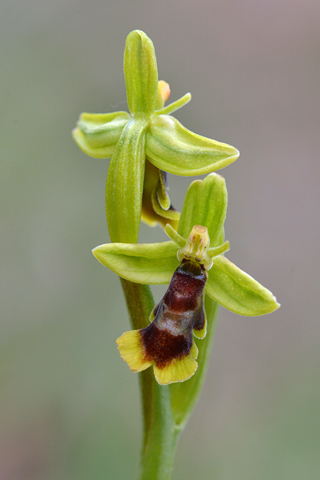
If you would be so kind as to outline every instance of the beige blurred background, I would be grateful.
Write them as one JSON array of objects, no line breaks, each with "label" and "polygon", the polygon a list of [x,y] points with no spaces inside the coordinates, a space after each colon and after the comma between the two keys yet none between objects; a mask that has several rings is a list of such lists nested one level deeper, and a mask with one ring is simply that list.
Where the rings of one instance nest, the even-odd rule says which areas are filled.
[{"label": "beige blurred background", "polygon": [[[1,6],[1,113],[0,117],[1,181],[1,231],[0,440],[0,480],[133,480],[141,441],[138,378],[130,372],[116,350],[115,339],[129,326],[118,279],[94,259],[90,249],[108,240],[104,209],[104,192],[108,161],[91,159],[80,152],[71,139],[71,131],[81,111],[104,112],[126,109],[122,61],[126,35],[135,28],[143,29],[155,43],[160,77],[170,83],[172,101],[191,90],[192,102],[175,115],[192,131],[235,145],[242,152],[239,161],[221,172],[226,178],[230,197],[225,235],[232,245],[228,257],[275,293],[283,307],[272,315],[258,318],[243,318],[221,309],[206,385],[193,416],[181,440],[173,479],[266,480],[320,479],[320,406],[319,259],[320,9],[319,0],[199,0],[195,1],[111,0],[13,0]],[[173,203],[180,210],[189,179],[168,176]],[[141,240],[165,239],[160,230],[142,227]],[[158,301],[163,291],[159,287],[153,291]]]}]

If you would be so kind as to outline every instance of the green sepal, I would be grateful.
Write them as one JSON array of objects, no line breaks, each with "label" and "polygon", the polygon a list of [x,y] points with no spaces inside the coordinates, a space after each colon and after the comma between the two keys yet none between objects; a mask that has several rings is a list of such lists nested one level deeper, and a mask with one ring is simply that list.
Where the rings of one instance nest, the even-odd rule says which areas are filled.
[{"label": "green sepal", "polygon": [[241,270],[223,256],[214,257],[213,265],[209,273],[206,288],[206,293],[214,300],[224,307],[233,312],[240,315],[251,316],[257,316],[267,314],[272,312],[280,306],[273,294],[250,276]]},{"label": "green sepal", "polygon": [[224,178],[215,173],[209,175],[203,180],[196,180],[191,183],[186,194],[183,207],[181,214],[178,228],[178,232],[182,237],[187,238],[194,225],[202,225],[207,227],[210,240],[210,246],[213,247],[219,244],[219,237],[221,233],[226,216],[228,195]]},{"label": "green sepal", "polygon": [[109,165],[106,187],[106,210],[109,234],[112,242],[119,242],[136,243],[138,239],[141,214],[142,199],[145,165],[145,132],[149,122],[144,117],[138,120],[132,119],[125,125]]},{"label": "green sepal", "polygon": [[166,115],[153,116],[147,136],[146,143],[146,150],[147,158],[156,166],[162,170],[172,174],[188,176],[205,174],[227,166],[238,158],[239,154],[238,150],[231,146],[203,137],[192,132],[187,129],[177,120],[173,117]]},{"label": "green sepal", "polygon": [[117,243],[107,244],[96,247],[93,251],[94,256],[105,266],[110,269],[119,276],[134,283],[147,284],[165,284],[170,283],[173,273],[179,263],[177,257],[177,245],[171,241],[152,244],[127,244]]},{"label": "green sepal", "polygon": [[128,108],[133,116],[139,113],[152,114],[155,108],[158,86],[158,75],[156,59],[153,43],[144,32],[138,30],[134,30],[127,36],[124,57],[124,72],[126,87]]},{"label": "green sepal", "polygon": [[96,114],[82,113],[75,129],[73,131],[73,137],[77,144],[83,152],[92,157],[97,158],[109,158],[113,153],[122,131],[124,127],[130,118],[130,115],[126,112],[119,111],[107,114]]}]

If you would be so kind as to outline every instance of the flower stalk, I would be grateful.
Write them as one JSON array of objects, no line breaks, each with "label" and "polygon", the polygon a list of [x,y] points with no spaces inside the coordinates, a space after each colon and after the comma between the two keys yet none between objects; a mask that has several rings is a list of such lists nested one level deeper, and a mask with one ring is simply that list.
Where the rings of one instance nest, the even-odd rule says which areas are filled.
[{"label": "flower stalk", "polygon": [[[176,427],[172,413],[169,387],[160,386],[156,381],[151,369],[141,372],[139,379],[140,383],[143,418],[143,441],[138,476],[139,480],[170,480],[172,472],[179,431]],[[132,327],[135,329],[147,327],[150,312],[154,307],[154,302],[149,286],[136,284],[121,278],[121,282],[125,297]]]}]

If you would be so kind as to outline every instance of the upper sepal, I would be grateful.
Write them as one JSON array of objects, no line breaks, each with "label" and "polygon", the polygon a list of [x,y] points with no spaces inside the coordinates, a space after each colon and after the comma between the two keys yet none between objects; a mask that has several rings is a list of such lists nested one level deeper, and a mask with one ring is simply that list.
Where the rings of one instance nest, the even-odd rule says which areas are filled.
[{"label": "upper sepal", "polygon": [[231,146],[203,137],[192,132],[187,129],[176,119],[168,115],[154,116],[148,131],[146,143],[146,150],[147,158],[156,166],[162,170],[172,174],[189,176],[209,173],[224,167],[235,161],[239,155],[238,150]]},{"label": "upper sepal", "polygon": [[248,316],[257,316],[267,314],[272,312],[280,306],[273,294],[250,276],[241,270],[223,256],[214,257],[213,265],[210,272],[206,287],[206,293],[221,305],[236,314]]},{"label": "upper sepal", "polygon": [[155,109],[158,87],[158,75],[156,59],[153,43],[143,31],[135,30],[130,33],[127,37],[124,55],[124,72],[127,94],[127,101],[130,112],[133,116],[139,113],[152,114]]},{"label": "upper sepal", "polygon": [[130,115],[126,112],[120,111],[106,114],[96,114],[82,113],[75,129],[73,131],[73,137],[77,144],[83,152],[92,157],[97,158],[109,158],[113,153],[122,131],[124,127],[130,118]]},{"label": "upper sepal", "polygon": [[201,225],[207,227],[210,240],[210,247],[215,246],[219,244],[220,236],[226,218],[227,204],[228,198],[225,180],[223,177],[213,172],[203,180],[196,180],[190,184],[186,194],[183,207],[180,218],[178,229],[178,233],[185,238],[188,236],[194,225]]}]

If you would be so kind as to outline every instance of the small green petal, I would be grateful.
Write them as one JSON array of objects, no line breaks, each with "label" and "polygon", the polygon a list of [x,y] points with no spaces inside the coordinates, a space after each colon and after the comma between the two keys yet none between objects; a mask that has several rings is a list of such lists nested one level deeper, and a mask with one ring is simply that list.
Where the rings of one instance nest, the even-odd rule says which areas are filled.
[{"label": "small green petal", "polygon": [[221,255],[229,251],[230,247],[229,241],[225,241],[224,243],[216,247],[209,248],[208,251],[208,255],[212,258],[217,257],[215,256]]},{"label": "small green petal", "polygon": [[152,122],[147,134],[146,147],[147,158],[156,166],[162,170],[172,174],[189,176],[209,173],[227,166],[238,158],[239,154],[238,150],[231,146],[198,135],[186,129],[179,121],[172,117],[167,115],[153,116]]},{"label": "small green petal", "polygon": [[186,246],[187,240],[177,233],[176,231],[171,225],[167,224],[164,230],[165,230],[165,232],[171,240],[172,240],[181,248]]},{"label": "small green petal", "polygon": [[207,227],[210,240],[210,247],[219,245],[219,237],[225,221],[226,216],[228,196],[225,181],[223,177],[215,173],[209,175],[203,180],[196,180],[190,184],[186,194],[178,228],[178,233],[185,238],[188,236],[194,225],[201,225]]},{"label": "small green petal", "polygon": [[121,277],[136,283],[147,284],[165,284],[170,283],[173,273],[179,263],[177,257],[177,245],[173,242],[169,241],[165,242],[152,244],[129,244],[117,243],[107,244],[96,247],[93,251],[94,256],[104,265]]},{"label": "small green petal", "polygon": [[126,112],[113,112],[115,113],[103,114],[93,114],[85,113],[81,114],[80,118],[77,124],[77,128],[73,130],[73,136],[75,141],[82,151],[92,157],[97,158],[109,158],[113,153],[122,131],[124,127],[130,118],[129,114]]},{"label": "small green petal", "polygon": [[174,102],[170,104],[165,107],[163,107],[155,112],[155,115],[168,115],[176,111],[181,108],[185,105],[190,102],[191,98],[191,93],[187,93],[182,97]]},{"label": "small green petal", "polygon": [[132,119],[125,125],[115,151],[111,159],[109,167],[106,188],[106,210],[109,234],[112,242],[121,242],[136,243],[138,239],[141,214],[142,197],[145,165],[145,152],[144,148],[145,138],[145,133],[148,123],[145,119],[136,120]]},{"label": "small green petal", "polygon": [[255,316],[262,315],[273,312],[280,306],[271,292],[264,287],[250,276],[241,270],[223,256],[215,257],[211,270],[208,273],[208,278],[206,286],[206,293],[213,299],[224,307],[237,314],[248,316]]},{"label": "small green petal", "polygon": [[132,115],[140,113],[152,114],[155,108],[158,86],[158,76],[156,58],[153,43],[143,31],[135,30],[130,33],[127,38],[124,55],[124,71],[127,94],[127,101],[129,109]]}]

